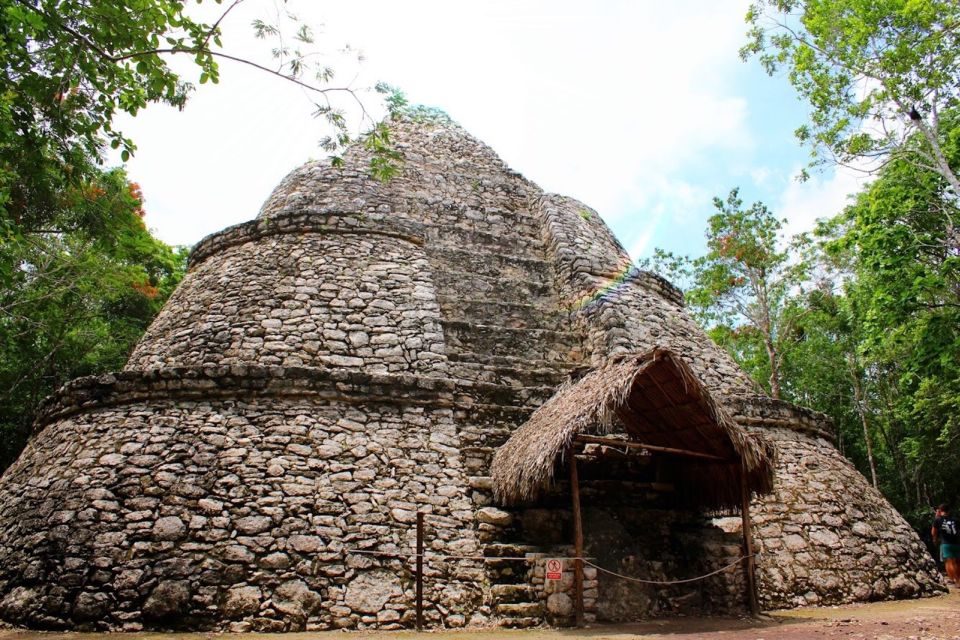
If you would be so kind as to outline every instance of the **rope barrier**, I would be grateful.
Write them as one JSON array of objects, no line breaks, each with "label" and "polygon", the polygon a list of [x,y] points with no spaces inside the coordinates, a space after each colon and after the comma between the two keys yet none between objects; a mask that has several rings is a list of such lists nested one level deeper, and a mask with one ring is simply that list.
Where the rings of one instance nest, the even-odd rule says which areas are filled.
[{"label": "rope barrier", "polygon": [[[345,549],[348,553],[400,559],[403,558],[407,559],[421,557],[430,560],[498,560],[523,561],[538,561],[546,559],[545,555],[532,557],[494,556],[476,556],[441,554],[396,553],[356,549]],[[686,579],[665,581],[659,581],[647,580],[624,575],[605,568],[594,563],[587,558],[549,556],[550,559],[563,560],[567,561],[582,560],[584,564],[600,571],[618,578],[638,583],[654,585],[672,585],[689,583],[703,580],[733,568],[748,558],[757,556],[758,554],[742,556],[721,568],[701,576]]]},{"label": "rope barrier", "polygon": [[585,564],[610,575],[626,580],[643,584],[660,585],[670,585],[681,584],[699,581],[713,576],[728,570],[741,563],[744,559],[758,555],[753,553],[751,556],[743,556],[723,567],[714,571],[704,575],[686,579],[667,581],[658,581],[646,580],[623,575],[597,565],[584,559]]},{"label": "rope barrier", "polygon": [[[430,559],[441,560],[445,559],[468,560],[500,560],[523,561],[534,561],[546,559],[547,556],[543,555],[537,557],[493,556],[473,556],[425,553],[421,555],[426,559]],[[346,549],[348,553],[360,554],[383,557],[394,558],[417,558],[419,554],[413,553],[395,553],[354,549]],[[576,557],[548,556],[552,559],[567,560],[576,560]]]}]

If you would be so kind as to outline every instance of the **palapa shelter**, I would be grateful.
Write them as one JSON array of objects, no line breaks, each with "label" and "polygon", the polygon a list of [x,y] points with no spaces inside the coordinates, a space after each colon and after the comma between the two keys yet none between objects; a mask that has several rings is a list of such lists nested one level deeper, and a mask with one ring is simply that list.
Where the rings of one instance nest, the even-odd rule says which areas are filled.
[{"label": "palapa shelter", "polygon": [[[0,618],[34,628],[124,629],[171,628],[271,631],[414,626],[417,620],[414,561],[418,514],[422,514],[426,539],[423,619],[427,626],[570,624],[582,599],[584,620],[621,620],[680,612],[743,612],[750,573],[741,562],[744,516],[752,523],[759,605],[769,607],[920,596],[943,589],[931,558],[909,526],[838,452],[826,417],[767,397],[685,314],[681,292],[655,274],[637,270],[597,213],[575,200],[546,193],[505,166],[493,151],[444,118],[415,116],[391,124],[403,170],[386,184],[368,177],[369,153],[360,145],[348,151],[341,167],[312,161],[285,177],[254,219],[207,237],[192,249],[188,274],[132,353],[123,372],[71,381],[46,402],[26,450],[0,479]],[[563,560],[562,581],[545,580],[545,560],[573,557],[590,564]],[[726,508],[746,488],[754,490],[748,510]],[[582,556],[574,546],[577,524],[586,532]],[[583,511],[575,518],[572,490],[577,489]],[[702,582],[675,582],[712,573]]]},{"label": "palapa shelter", "polygon": [[[748,490],[760,496],[772,491],[773,471],[772,448],[756,434],[749,434],[739,427],[713,399],[686,364],[669,350],[655,349],[644,354],[617,357],[578,380],[563,384],[498,451],[491,465],[494,497],[504,504],[531,502],[551,486],[557,464],[578,442],[616,446],[622,443],[643,445],[642,450],[679,457],[683,482],[678,488],[678,500],[687,505],[708,508],[740,507],[741,501],[740,481],[745,472]],[[627,435],[623,441],[596,437],[620,431]]]},{"label": "palapa shelter", "polygon": [[[677,475],[673,504],[697,508],[741,510],[747,597],[753,614],[758,612],[748,496],[771,493],[773,476],[773,448],[756,434],[747,434],[718,406],[684,361],[666,349],[655,349],[643,354],[617,357],[578,380],[566,383],[498,450],[491,465],[494,498],[506,505],[533,501],[553,485],[554,473],[565,456],[570,475],[574,537],[574,608],[578,625],[584,623],[583,566],[584,546],[577,461],[579,445],[638,450],[647,455],[656,454],[676,458]],[[624,434],[622,438],[601,437],[616,432]]]}]

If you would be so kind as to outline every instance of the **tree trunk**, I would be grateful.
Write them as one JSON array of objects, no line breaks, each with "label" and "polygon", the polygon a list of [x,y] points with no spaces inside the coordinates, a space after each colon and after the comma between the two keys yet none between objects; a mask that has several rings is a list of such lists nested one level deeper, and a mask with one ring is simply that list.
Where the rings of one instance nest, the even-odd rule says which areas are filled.
[{"label": "tree trunk", "polygon": [[765,336],[764,341],[770,364],[771,371],[769,381],[772,397],[777,400],[781,399],[781,392],[779,374],[778,355],[772,341],[768,336]]},{"label": "tree trunk", "polygon": [[855,403],[862,427],[865,441],[866,451],[871,474],[871,478],[874,488],[878,488],[878,484],[876,468],[873,453],[873,447],[872,438],[870,434],[868,418],[865,406],[865,400],[856,367],[852,356],[848,356],[848,371],[850,375],[854,395]]},{"label": "tree trunk", "polygon": [[[894,466],[897,472],[902,488],[904,499],[908,499],[910,494],[909,487],[909,483],[906,472],[906,462],[892,436],[883,425],[883,420],[877,422],[879,430],[894,461]],[[888,401],[888,407],[887,412],[893,413]]]}]

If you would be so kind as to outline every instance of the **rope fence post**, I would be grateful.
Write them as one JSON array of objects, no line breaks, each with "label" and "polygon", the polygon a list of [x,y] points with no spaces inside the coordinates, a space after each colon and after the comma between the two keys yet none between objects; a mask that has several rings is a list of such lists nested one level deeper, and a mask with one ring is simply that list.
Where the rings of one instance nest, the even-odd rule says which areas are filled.
[{"label": "rope fence post", "polygon": [[583,580],[584,576],[583,565],[584,546],[582,523],[578,473],[574,447],[572,443],[568,449],[570,464],[569,462],[574,530],[575,555],[574,564],[574,578],[575,596],[574,603],[576,627],[584,627],[584,597]]},{"label": "rope fence post", "polygon": [[749,507],[750,503],[750,493],[747,487],[747,478],[746,469],[741,466],[740,472],[741,506],[743,541],[743,567],[746,579],[747,599],[751,613],[755,618],[760,612],[755,573],[755,564]]},{"label": "rope fence post", "polygon": [[416,530],[416,628],[418,632],[423,630],[423,568],[424,546],[424,516],[423,512],[417,511]]}]

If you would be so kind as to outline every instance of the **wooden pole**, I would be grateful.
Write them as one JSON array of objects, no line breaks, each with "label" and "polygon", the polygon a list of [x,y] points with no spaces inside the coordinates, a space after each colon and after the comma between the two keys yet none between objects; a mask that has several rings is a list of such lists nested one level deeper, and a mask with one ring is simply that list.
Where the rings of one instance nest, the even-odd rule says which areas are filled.
[{"label": "wooden pole", "polygon": [[572,444],[568,450],[574,529],[575,558],[574,563],[574,579],[575,595],[574,602],[576,626],[581,628],[584,624],[583,566],[583,535],[580,502],[578,474],[574,448]]},{"label": "wooden pole", "polygon": [[574,438],[576,442],[587,443],[592,443],[605,445],[613,447],[622,447],[643,450],[680,456],[697,458],[715,461],[726,462],[731,462],[730,458],[726,458],[722,456],[682,449],[644,444],[644,443],[607,438],[588,435],[578,435]]},{"label": "wooden pole", "polygon": [[755,575],[755,564],[749,508],[750,500],[749,490],[747,486],[747,475],[745,469],[741,466],[740,472],[741,506],[743,541],[743,555],[745,556],[743,566],[746,579],[747,597],[750,610],[753,616],[758,616],[760,612]]},{"label": "wooden pole", "polygon": [[417,516],[416,545],[416,627],[417,631],[422,631],[423,625],[423,565],[424,543],[424,514],[418,511]]}]

